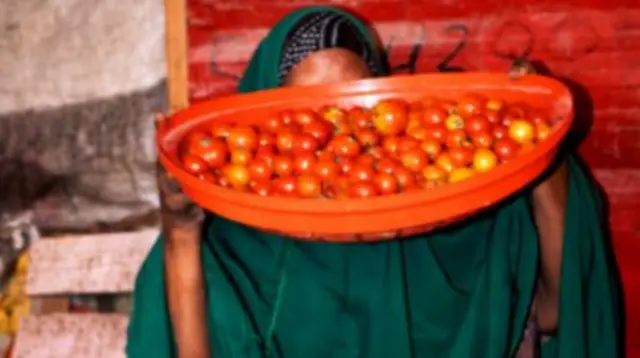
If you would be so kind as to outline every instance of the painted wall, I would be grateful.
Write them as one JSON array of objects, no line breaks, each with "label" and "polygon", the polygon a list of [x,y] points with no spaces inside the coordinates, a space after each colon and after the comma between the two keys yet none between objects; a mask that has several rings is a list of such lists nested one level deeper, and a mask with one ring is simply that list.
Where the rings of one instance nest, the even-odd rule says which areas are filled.
[{"label": "painted wall", "polygon": [[[610,218],[614,245],[624,281],[627,306],[629,357],[640,357],[640,341],[631,339],[640,336],[640,238],[640,127],[640,67],[635,66],[640,58],[640,3],[634,0],[609,1],[603,0],[504,0],[469,1],[457,0],[335,0],[330,2],[350,7],[370,20],[389,49],[390,58],[394,65],[413,63],[417,72],[434,71],[439,63],[459,45],[465,46],[448,65],[468,70],[506,70],[511,62],[504,55],[522,53],[531,46],[531,59],[541,61],[553,75],[567,79],[575,84],[578,117],[591,131],[579,149],[607,193],[611,208]],[[251,53],[270,25],[288,11],[302,5],[329,1],[279,0],[189,0],[190,72],[190,97],[196,101],[233,91]]]}]

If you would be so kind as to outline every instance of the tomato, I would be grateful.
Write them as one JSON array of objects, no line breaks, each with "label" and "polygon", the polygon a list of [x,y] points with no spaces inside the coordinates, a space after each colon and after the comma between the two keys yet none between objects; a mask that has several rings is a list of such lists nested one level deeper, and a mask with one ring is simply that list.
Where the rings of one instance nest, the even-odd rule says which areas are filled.
[{"label": "tomato", "polygon": [[509,137],[514,140],[520,144],[525,144],[533,142],[536,136],[535,129],[534,125],[530,122],[523,120],[516,120],[518,121],[513,121],[509,127]]},{"label": "tomato", "polygon": [[486,117],[480,116],[473,116],[466,120],[464,130],[471,136],[477,133],[484,132],[488,132],[492,130],[492,125]]},{"label": "tomato", "polygon": [[398,137],[393,136],[389,136],[387,137],[383,137],[382,142],[382,147],[387,154],[392,155],[396,155],[398,151],[399,139]]},{"label": "tomato", "polygon": [[479,149],[475,151],[473,158],[473,167],[476,171],[481,173],[485,173],[490,171],[496,167],[498,163],[498,158],[496,154],[492,151],[488,149]]},{"label": "tomato", "polygon": [[416,174],[408,169],[402,166],[397,166],[392,173],[395,177],[399,186],[402,190],[406,190],[411,188],[417,185]]},{"label": "tomato", "polygon": [[425,152],[418,148],[414,148],[403,153],[400,158],[402,165],[406,168],[416,173],[422,171],[424,167],[428,164],[428,158]]},{"label": "tomato", "polygon": [[291,176],[285,176],[287,177],[276,178],[272,183],[274,188],[277,192],[286,196],[291,196],[296,193],[297,181],[295,177]]},{"label": "tomato", "polygon": [[484,112],[484,108],[486,107],[484,98],[477,95],[469,94],[471,95],[466,95],[459,99],[456,109],[457,113],[463,117],[470,117],[474,115],[482,114]]},{"label": "tomato", "polygon": [[258,160],[262,160],[263,161],[271,168],[273,168],[273,164],[275,155],[273,149],[267,147],[263,147],[258,149],[254,158]]},{"label": "tomato", "polygon": [[185,170],[191,174],[196,175],[200,175],[204,173],[209,170],[209,169],[205,161],[198,157],[190,154],[185,154],[182,159],[182,163]]},{"label": "tomato", "polygon": [[420,144],[420,148],[426,153],[430,160],[434,160],[442,151],[442,146],[439,142],[432,139],[424,139]]},{"label": "tomato", "polygon": [[335,179],[340,173],[341,169],[339,165],[334,161],[319,160],[315,164],[313,168],[313,173],[317,176],[324,181],[329,181]]},{"label": "tomato", "polygon": [[494,150],[497,155],[501,160],[505,160],[510,158],[517,154],[519,147],[518,143],[513,140],[509,138],[505,138],[496,141],[494,145]]},{"label": "tomato", "polygon": [[329,142],[329,146],[335,155],[342,157],[355,157],[359,155],[361,151],[361,147],[359,143],[352,137],[348,135],[337,135]]},{"label": "tomato", "polygon": [[230,149],[231,150],[240,149],[244,149],[252,151],[258,148],[258,136],[255,130],[250,126],[237,126],[232,128],[227,139],[227,143]]},{"label": "tomato", "polygon": [[218,179],[218,177],[213,173],[209,172],[205,172],[199,176],[200,179],[206,181],[210,183],[217,183]]},{"label": "tomato", "polygon": [[373,179],[373,181],[375,184],[379,193],[383,195],[388,195],[397,193],[399,188],[398,183],[396,177],[391,174],[385,173],[377,173]]},{"label": "tomato", "polygon": [[447,177],[447,173],[444,170],[437,166],[433,165],[429,165],[424,168],[422,172],[423,177],[426,181],[426,187],[430,188],[443,184]]},{"label": "tomato", "polygon": [[446,118],[445,123],[445,128],[451,131],[458,129],[461,129],[465,127],[465,122],[463,118],[459,115],[455,114],[451,114]]},{"label": "tomato", "polygon": [[203,137],[199,140],[194,140],[186,151],[190,154],[197,156],[206,162],[209,168],[220,168],[226,163],[228,156],[227,146],[221,139],[207,137]]},{"label": "tomato", "polygon": [[509,131],[507,127],[501,125],[497,125],[499,126],[494,127],[493,132],[493,137],[498,140],[508,138],[509,134],[508,133]]},{"label": "tomato", "polygon": [[228,178],[230,186],[236,189],[244,189],[250,181],[249,173],[246,167],[242,165],[232,164],[227,164],[223,169],[223,174]]},{"label": "tomato", "polygon": [[327,197],[337,199],[342,199],[348,197],[348,191],[349,187],[348,178],[340,176],[329,181],[325,186],[324,192]]},{"label": "tomato", "polygon": [[547,139],[550,136],[551,132],[551,127],[547,124],[544,122],[539,122],[535,124],[535,131],[537,135],[536,140],[539,141],[543,141]]},{"label": "tomato", "polygon": [[375,175],[375,172],[371,166],[355,163],[352,167],[348,174],[349,181],[352,182],[368,181],[372,180]]},{"label": "tomato", "polygon": [[451,154],[447,152],[444,152],[438,156],[435,161],[435,165],[439,168],[443,170],[447,173],[448,173],[452,172],[455,167]]},{"label": "tomato", "polygon": [[[222,187],[225,188],[230,188],[231,186],[229,179],[224,175],[220,175],[217,179],[217,184]],[[223,172],[222,174],[224,174]]]},{"label": "tomato", "polygon": [[310,135],[315,138],[318,142],[320,146],[326,145],[329,140],[331,133],[332,129],[331,124],[323,120],[317,120],[302,127],[302,132],[306,134]]},{"label": "tomato", "polygon": [[187,134],[181,144],[184,149],[188,151],[191,147],[199,145],[201,141],[208,141],[212,140],[212,136],[207,133],[202,131],[195,131]]},{"label": "tomato", "polygon": [[222,122],[214,122],[211,127],[211,133],[214,137],[219,138],[225,139],[229,137],[230,134],[233,127],[231,124]]},{"label": "tomato", "polygon": [[424,127],[420,126],[418,127],[412,128],[407,130],[407,135],[413,138],[418,140],[422,140],[426,139],[429,135],[429,130]]},{"label": "tomato", "polygon": [[271,178],[273,174],[273,169],[264,161],[256,159],[250,161],[247,167],[251,179],[260,181],[261,180],[267,180]]},{"label": "tomato", "polygon": [[378,195],[377,185],[370,181],[363,181],[352,184],[349,188],[349,196],[353,198],[369,198]]},{"label": "tomato", "polygon": [[363,129],[355,132],[356,137],[361,144],[366,147],[369,147],[377,145],[380,141],[380,137],[379,136],[374,130],[368,129]]},{"label": "tomato", "polygon": [[296,137],[296,133],[290,129],[283,129],[276,134],[276,146],[278,150],[281,154],[285,154],[289,153],[293,150],[294,142]]},{"label": "tomato", "polygon": [[281,177],[286,177],[292,175],[293,171],[293,160],[290,156],[284,155],[279,155],[274,158],[273,167],[274,172]]},{"label": "tomato", "polygon": [[309,174],[303,174],[297,178],[296,189],[299,196],[303,198],[316,198],[320,197],[322,190],[322,186],[321,182],[318,178],[313,175]]},{"label": "tomato", "polygon": [[243,149],[238,149],[231,151],[231,158],[230,162],[233,164],[242,165],[246,165],[250,162],[252,158],[252,154],[249,150]]},{"label": "tomato", "polygon": [[382,172],[380,173],[392,174],[398,166],[398,163],[394,160],[388,157],[383,157],[377,162],[375,166],[377,171]]},{"label": "tomato", "polygon": [[290,110],[284,110],[286,111],[282,111],[278,114],[284,126],[291,126],[294,122],[294,112]]},{"label": "tomato", "polygon": [[471,143],[470,142],[468,137],[464,130],[460,129],[456,129],[448,133],[446,144],[449,148],[464,147],[469,147]]},{"label": "tomato", "polygon": [[373,125],[370,113],[362,108],[360,107],[355,107],[351,109],[347,112],[348,122],[351,123],[354,128],[359,129],[367,129],[372,127]]},{"label": "tomato", "polygon": [[401,155],[409,151],[420,147],[420,143],[418,140],[411,137],[400,137],[398,140],[396,154]]},{"label": "tomato", "polygon": [[302,153],[295,156],[293,163],[294,173],[299,174],[306,174],[311,172],[316,162],[316,156],[312,153]]},{"label": "tomato", "polygon": [[308,109],[304,109],[302,110],[298,110],[294,112],[294,123],[296,123],[301,126],[307,125],[317,120],[318,118],[315,112]]},{"label": "tomato", "polygon": [[501,112],[488,110],[488,111],[485,112],[485,116],[490,123],[493,124],[498,124],[502,122],[502,114]]},{"label": "tomato", "polygon": [[334,154],[328,151],[321,151],[317,153],[317,161],[326,161],[335,162],[336,157],[335,156]]},{"label": "tomato", "polygon": [[334,125],[338,122],[344,122],[346,118],[346,114],[343,110],[338,107],[334,106],[325,106],[320,111],[321,116],[326,120],[334,124]]},{"label": "tomato", "polygon": [[547,116],[546,116],[544,111],[540,110],[530,110],[528,114],[530,121],[537,125],[542,124],[549,125],[549,122]]},{"label": "tomato", "polygon": [[339,158],[338,163],[340,167],[341,172],[346,175],[348,175],[351,171],[354,165],[356,164],[354,159],[352,158]]},{"label": "tomato", "polygon": [[382,100],[375,105],[372,110],[372,121],[375,128],[381,133],[386,136],[393,135],[397,135],[405,131],[408,123],[408,109],[405,102],[397,100]]},{"label": "tomato", "polygon": [[258,136],[259,148],[264,147],[274,147],[275,145],[275,136],[272,134],[265,132],[260,132]]},{"label": "tomato", "polygon": [[450,173],[448,178],[449,182],[450,183],[454,183],[459,182],[470,179],[471,178],[475,175],[475,171],[473,169],[467,168],[456,168]]},{"label": "tomato", "polygon": [[374,158],[379,159],[385,156],[386,154],[384,150],[381,146],[376,146],[369,148],[367,152],[373,156]]},{"label": "tomato", "polygon": [[376,158],[372,155],[367,153],[363,153],[365,154],[361,154],[356,160],[356,163],[373,167],[376,161]]},{"label": "tomato", "polygon": [[443,124],[449,115],[447,111],[443,107],[439,106],[433,106],[425,109],[422,116],[421,121],[424,126],[429,126]]},{"label": "tomato", "polygon": [[473,151],[467,148],[461,147],[454,148],[450,148],[449,153],[454,166],[459,167],[464,167],[468,166],[472,163],[473,159]]},{"label": "tomato", "polygon": [[502,100],[495,99],[491,99],[487,101],[486,105],[486,109],[490,111],[497,112],[501,110],[504,106],[504,102],[500,101]]},{"label": "tomato", "polygon": [[439,142],[440,143],[445,143],[448,132],[445,126],[443,125],[435,125],[437,126],[432,126],[426,127],[428,132],[427,133],[427,137],[425,138],[429,138]]},{"label": "tomato", "polygon": [[314,153],[318,149],[320,145],[318,141],[312,136],[308,134],[297,134],[294,138],[292,149],[293,153],[295,154],[310,153]]},{"label": "tomato", "polygon": [[260,196],[266,197],[271,195],[272,193],[271,182],[268,180],[250,180],[249,185],[250,190],[254,193]]},{"label": "tomato", "polygon": [[261,124],[261,128],[267,133],[271,134],[275,134],[284,127],[284,123],[280,115],[280,113],[272,115],[268,117],[266,121]]}]

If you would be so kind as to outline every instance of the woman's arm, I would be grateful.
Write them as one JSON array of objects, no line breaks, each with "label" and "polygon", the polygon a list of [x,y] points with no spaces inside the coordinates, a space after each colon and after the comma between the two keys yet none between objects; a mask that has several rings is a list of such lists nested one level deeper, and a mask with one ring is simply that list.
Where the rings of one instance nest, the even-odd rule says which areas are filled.
[{"label": "woman's arm", "polygon": [[557,329],[559,304],[562,255],[564,232],[564,224],[568,187],[568,171],[567,164],[563,163],[546,179],[533,190],[532,203],[534,218],[538,230],[540,250],[540,267],[538,281],[534,299],[535,310],[538,326],[543,333],[552,334]]},{"label": "woman's arm", "polygon": [[201,255],[202,228],[204,219],[204,211],[193,203],[182,191],[176,181],[171,178],[162,166],[158,164],[158,186],[160,194],[162,228],[164,237],[165,261],[168,304],[174,333],[176,338],[179,358],[210,358],[210,352],[206,322],[207,313],[206,308],[205,287],[202,270]]}]

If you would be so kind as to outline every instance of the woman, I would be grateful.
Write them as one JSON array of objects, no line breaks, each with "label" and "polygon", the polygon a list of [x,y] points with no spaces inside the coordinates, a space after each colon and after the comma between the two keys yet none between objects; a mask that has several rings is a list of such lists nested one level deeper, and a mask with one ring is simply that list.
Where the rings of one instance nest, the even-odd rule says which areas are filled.
[{"label": "woman", "polygon": [[[188,202],[166,176],[161,175],[160,184],[163,200],[164,238],[160,238],[144,263],[136,283],[134,308],[129,329],[127,350],[129,357],[243,357],[313,358],[328,357],[399,358],[420,357],[489,358],[514,356],[519,348],[530,311],[540,329],[548,335],[542,348],[542,357],[614,357],[619,355],[617,309],[611,267],[605,256],[598,201],[594,189],[570,156],[541,182],[462,226],[399,241],[364,244],[340,244],[299,242],[263,232],[216,217],[209,217],[203,227],[204,212]],[[332,7],[306,7],[287,16],[274,27],[255,53],[238,89],[247,92],[277,87],[336,82],[387,74],[387,68],[366,25],[347,13]]]}]

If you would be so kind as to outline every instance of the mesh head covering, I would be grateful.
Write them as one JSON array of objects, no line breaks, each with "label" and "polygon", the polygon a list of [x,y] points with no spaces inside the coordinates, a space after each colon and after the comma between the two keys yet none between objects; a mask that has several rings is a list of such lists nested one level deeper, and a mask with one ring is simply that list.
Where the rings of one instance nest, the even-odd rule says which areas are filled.
[{"label": "mesh head covering", "polygon": [[308,55],[319,50],[331,48],[342,48],[353,52],[366,62],[374,75],[379,76],[385,72],[376,54],[377,49],[372,44],[352,22],[350,18],[339,12],[327,11],[317,11],[304,16],[291,28],[283,45],[278,71],[281,85],[289,72]]}]

